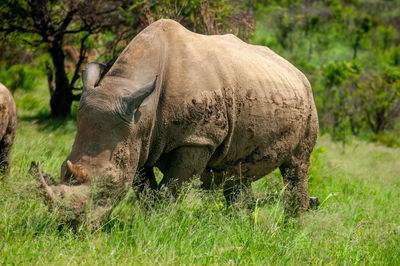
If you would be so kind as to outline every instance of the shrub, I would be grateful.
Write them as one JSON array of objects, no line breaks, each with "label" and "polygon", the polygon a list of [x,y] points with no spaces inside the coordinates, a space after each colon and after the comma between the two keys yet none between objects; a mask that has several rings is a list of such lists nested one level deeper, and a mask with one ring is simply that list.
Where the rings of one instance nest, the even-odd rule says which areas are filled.
[{"label": "shrub", "polygon": [[386,68],[381,75],[372,73],[366,73],[361,76],[360,77],[357,83],[357,95],[360,100],[362,112],[369,128],[375,134],[380,134],[385,130],[393,127],[396,120],[400,115],[400,70],[393,68]]},{"label": "shrub", "polygon": [[323,92],[324,104],[325,102],[324,111],[322,114],[322,123],[330,129],[330,132],[335,140],[341,140],[345,143],[347,134],[350,129],[353,134],[357,134],[360,126],[359,123],[360,118],[358,116],[358,102],[356,98],[354,98],[354,82],[358,77],[361,69],[356,61],[350,62],[341,61],[336,63],[332,62],[323,68],[324,78],[324,84],[326,88]]},{"label": "shrub", "polygon": [[5,64],[0,64],[0,82],[2,83],[13,92],[17,89],[21,89],[26,91],[34,89],[38,84],[38,77],[43,75],[40,69],[34,67],[30,65],[24,64],[17,64],[13,65],[8,68]]}]

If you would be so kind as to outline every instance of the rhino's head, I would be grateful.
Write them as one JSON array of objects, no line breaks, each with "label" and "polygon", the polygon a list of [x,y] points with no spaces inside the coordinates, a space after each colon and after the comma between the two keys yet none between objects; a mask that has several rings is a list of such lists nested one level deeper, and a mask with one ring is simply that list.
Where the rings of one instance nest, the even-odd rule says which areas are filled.
[{"label": "rhino's head", "polygon": [[95,63],[89,63],[83,75],[84,90],[77,113],[78,129],[71,153],[63,163],[61,169],[61,184],[55,185],[48,185],[38,166],[36,174],[40,181],[43,194],[51,206],[56,206],[62,222],[72,222],[76,224],[84,222],[94,227],[101,222],[112,209],[125,195],[131,185],[139,163],[141,147],[144,138],[146,138],[145,117],[138,119],[139,107],[145,98],[150,95],[155,88],[157,81],[156,75],[150,83],[131,87],[120,88],[121,84],[112,86],[112,82],[106,81],[96,87],[100,77],[102,65]]}]

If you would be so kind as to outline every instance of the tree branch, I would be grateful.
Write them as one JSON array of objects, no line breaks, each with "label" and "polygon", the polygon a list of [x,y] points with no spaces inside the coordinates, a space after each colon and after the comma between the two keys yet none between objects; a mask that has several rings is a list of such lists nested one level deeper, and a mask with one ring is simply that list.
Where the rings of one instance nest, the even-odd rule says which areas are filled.
[{"label": "tree branch", "polygon": [[27,44],[31,46],[38,46],[43,43],[43,40],[27,41],[29,40],[23,39],[22,41]]},{"label": "tree branch", "polygon": [[85,31],[88,31],[88,28],[85,26],[80,28],[76,30],[74,30],[64,31],[64,34],[74,34]]},{"label": "tree branch", "polygon": [[70,84],[70,88],[73,88],[76,81],[79,77],[80,68],[85,58],[85,54],[86,48],[84,44],[86,40],[91,34],[91,32],[90,32],[84,36],[81,40],[81,44],[80,49],[79,59],[75,67],[75,69],[73,77],[71,80]]},{"label": "tree branch", "polygon": [[64,35],[66,30],[68,26],[72,20],[74,15],[76,14],[77,10],[78,9],[73,9],[68,12],[61,25],[57,30],[57,36],[61,36]]}]

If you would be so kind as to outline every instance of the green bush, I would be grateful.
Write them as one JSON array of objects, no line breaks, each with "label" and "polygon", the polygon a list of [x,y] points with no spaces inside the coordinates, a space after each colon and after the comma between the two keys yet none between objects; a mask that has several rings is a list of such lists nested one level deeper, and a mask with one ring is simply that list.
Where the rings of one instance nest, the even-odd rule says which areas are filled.
[{"label": "green bush", "polygon": [[18,89],[21,89],[27,91],[34,90],[39,84],[39,78],[44,75],[37,66],[33,66],[28,64],[16,64],[11,66],[7,68],[6,64],[0,62],[0,82],[2,83],[13,92]]},{"label": "green bush", "polygon": [[357,61],[349,62],[341,61],[336,63],[332,62],[323,67],[324,81],[326,88],[321,96],[324,100],[324,110],[320,114],[322,117],[322,124],[326,127],[328,127],[332,137],[336,140],[340,140],[345,144],[347,135],[352,133],[356,135],[360,127],[359,124],[360,119],[358,116],[358,99],[354,97],[354,81],[358,78],[361,68]]},{"label": "green bush", "polygon": [[400,145],[400,143],[398,137],[394,136],[387,135],[380,133],[382,134],[372,134],[370,138],[372,142],[377,142],[389,147],[399,147]]},{"label": "green bush", "polygon": [[395,122],[400,115],[400,71],[396,68],[391,68],[387,67],[382,73],[372,73],[368,72],[361,76],[357,82],[357,92],[356,96],[360,99],[361,106],[360,107],[369,128],[374,134],[382,134],[387,129],[393,128]]}]

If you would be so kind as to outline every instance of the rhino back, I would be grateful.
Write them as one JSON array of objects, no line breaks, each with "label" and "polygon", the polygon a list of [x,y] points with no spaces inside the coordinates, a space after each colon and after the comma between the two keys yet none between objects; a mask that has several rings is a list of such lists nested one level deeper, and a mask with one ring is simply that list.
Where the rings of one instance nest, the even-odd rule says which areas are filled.
[{"label": "rhino back", "polygon": [[240,161],[250,161],[254,162],[268,160],[275,163],[274,168],[279,164],[283,157],[288,156],[299,142],[305,131],[313,103],[311,89],[304,75],[289,63],[267,48],[249,45],[233,36],[206,36],[193,33],[181,27],[169,35],[168,44],[168,58],[165,87],[160,100],[162,112],[160,118],[166,132],[166,143],[164,151],[168,152],[180,146],[189,145],[208,145],[213,153],[209,166],[223,169]]}]

